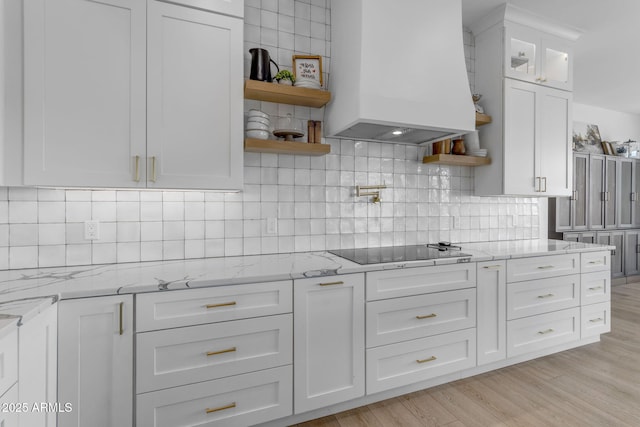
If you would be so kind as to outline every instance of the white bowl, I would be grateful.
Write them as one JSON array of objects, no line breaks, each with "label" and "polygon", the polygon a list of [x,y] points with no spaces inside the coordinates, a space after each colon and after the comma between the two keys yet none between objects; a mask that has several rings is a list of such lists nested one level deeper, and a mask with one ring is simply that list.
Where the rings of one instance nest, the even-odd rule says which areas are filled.
[{"label": "white bowl", "polygon": [[249,138],[261,139],[265,140],[268,139],[269,135],[270,135],[268,131],[264,130],[247,130],[245,135]]},{"label": "white bowl", "polygon": [[267,119],[269,119],[269,115],[259,110],[254,109],[250,109],[252,110],[249,110],[248,115],[250,117],[261,117]]},{"label": "white bowl", "polygon": [[269,126],[271,120],[260,117],[255,116],[253,117],[249,117],[247,123],[259,123],[264,125]]},{"label": "white bowl", "polygon": [[265,130],[265,131],[269,130],[269,125],[264,124],[259,122],[251,121],[247,122],[246,129],[249,130]]}]

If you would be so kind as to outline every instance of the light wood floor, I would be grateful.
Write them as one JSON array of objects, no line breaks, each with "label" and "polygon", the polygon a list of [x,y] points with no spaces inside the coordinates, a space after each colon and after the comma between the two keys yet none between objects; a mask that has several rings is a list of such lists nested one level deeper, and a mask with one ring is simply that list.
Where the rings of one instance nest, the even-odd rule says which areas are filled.
[{"label": "light wood floor", "polygon": [[612,332],[602,336],[601,342],[556,354],[484,374],[352,410],[298,425],[306,427],[352,427],[359,426],[392,427],[436,426],[461,427],[494,426],[533,427],[559,426],[563,427],[578,426],[585,427],[640,426],[640,282],[612,287]]}]

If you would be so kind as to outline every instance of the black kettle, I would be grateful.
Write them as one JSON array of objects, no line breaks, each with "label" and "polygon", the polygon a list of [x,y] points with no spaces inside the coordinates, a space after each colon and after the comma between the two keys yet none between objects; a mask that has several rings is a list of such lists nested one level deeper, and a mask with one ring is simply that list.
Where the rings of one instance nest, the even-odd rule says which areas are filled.
[{"label": "black kettle", "polygon": [[250,79],[255,80],[271,82],[273,81],[271,73],[270,63],[274,64],[279,72],[280,71],[278,65],[270,58],[269,53],[266,49],[258,48],[253,48],[248,51],[251,53],[251,64]]}]

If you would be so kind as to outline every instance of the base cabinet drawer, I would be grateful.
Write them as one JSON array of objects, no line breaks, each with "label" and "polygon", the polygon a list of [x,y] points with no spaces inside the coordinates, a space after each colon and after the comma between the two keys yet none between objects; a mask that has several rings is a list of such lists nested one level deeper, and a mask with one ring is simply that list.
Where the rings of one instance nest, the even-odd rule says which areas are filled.
[{"label": "base cabinet drawer", "polygon": [[367,348],[374,347],[474,327],[476,316],[476,289],[465,289],[457,291],[444,292],[408,297],[369,302],[366,309],[366,320]]},{"label": "base cabinet drawer", "polygon": [[512,357],[580,339],[580,307],[509,321],[507,323],[507,356]]},{"label": "base cabinet drawer", "polygon": [[136,297],[136,328],[138,332],[232,320],[286,313],[292,311],[292,281],[280,281],[264,283],[223,286],[199,289],[181,290],[141,294]]},{"label": "base cabinet drawer", "polygon": [[281,418],[292,414],[292,366],[282,367],[210,381],[143,394],[137,396],[137,427],[208,426],[241,427]]},{"label": "base cabinet drawer", "polygon": [[603,303],[595,304],[581,307],[581,337],[583,338],[600,335],[611,331],[611,309],[610,302]]},{"label": "base cabinet drawer", "polygon": [[545,256],[524,258],[512,259],[507,261],[507,275],[506,277],[507,283],[532,280],[565,275],[580,274],[580,253],[568,254]]},{"label": "base cabinet drawer", "polygon": [[476,272],[475,263],[462,263],[457,264],[412,268],[401,270],[389,270],[366,273],[366,299],[369,301],[429,293],[476,287]]},{"label": "base cabinet drawer", "polygon": [[609,271],[611,267],[611,251],[604,251],[602,252],[586,252],[581,254],[581,272],[584,273],[599,271]]},{"label": "base cabinet drawer", "polygon": [[581,289],[580,282],[580,273],[575,275],[563,276],[532,281],[512,283],[507,284],[507,320],[540,314],[579,306]]},{"label": "base cabinet drawer", "polygon": [[453,373],[476,365],[476,328],[469,329],[406,342],[373,348],[366,351],[367,386],[367,394],[374,393]]},{"label": "base cabinet drawer", "polygon": [[289,364],[292,362],[292,314],[273,316],[150,332],[136,334],[137,347],[136,360],[137,392],[141,393],[220,378]]},{"label": "base cabinet drawer", "polygon": [[581,302],[582,306],[610,301],[611,289],[611,274],[609,270],[584,274],[581,275]]},{"label": "base cabinet drawer", "polygon": [[19,412],[12,407],[12,405],[19,405],[18,386],[16,383],[0,397],[0,427],[18,427],[18,420]]}]

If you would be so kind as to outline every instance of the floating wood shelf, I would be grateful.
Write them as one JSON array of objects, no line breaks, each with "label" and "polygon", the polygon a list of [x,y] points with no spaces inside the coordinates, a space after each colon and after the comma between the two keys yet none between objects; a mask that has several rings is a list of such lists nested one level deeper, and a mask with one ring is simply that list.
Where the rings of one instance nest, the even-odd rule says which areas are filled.
[{"label": "floating wood shelf", "polygon": [[247,138],[245,141],[245,152],[256,152],[280,154],[302,155],[319,156],[329,154],[331,147],[329,144],[317,144],[302,142],[269,140],[253,139]]},{"label": "floating wood shelf", "polygon": [[253,80],[245,80],[244,97],[248,99],[303,106],[318,108],[327,104],[331,98],[331,93],[325,90],[305,88]]},{"label": "floating wood shelf", "polygon": [[460,155],[440,154],[435,155],[425,156],[423,159],[423,163],[430,163],[447,165],[458,166],[478,166],[487,165],[491,163],[491,159],[488,157],[483,157]]},{"label": "floating wood shelf", "polygon": [[476,112],[476,127],[484,125],[492,122],[492,117],[488,115]]}]

